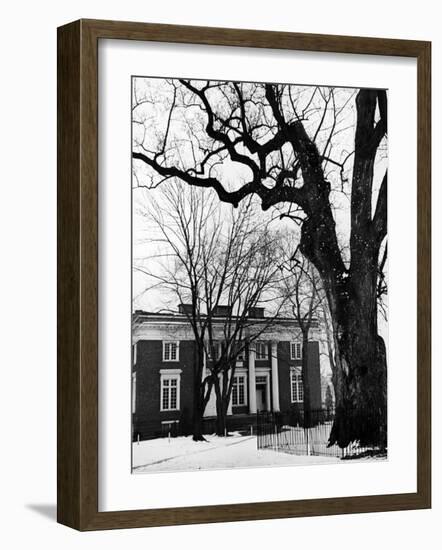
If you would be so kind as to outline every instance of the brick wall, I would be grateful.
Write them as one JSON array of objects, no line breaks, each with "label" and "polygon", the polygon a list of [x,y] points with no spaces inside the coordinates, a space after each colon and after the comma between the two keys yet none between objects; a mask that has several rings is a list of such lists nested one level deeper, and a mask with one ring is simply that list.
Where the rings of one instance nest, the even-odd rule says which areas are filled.
[{"label": "brick wall", "polygon": [[[162,341],[142,341],[137,342],[136,364],[134,370],[137,374],[136,391],[136,412],[133,416],[133,423],[134,439],[139,434],[141,440],[149,436],[161,434],[161,421],[179,420],[183,426],[191,423],[194,374],[193,366],[194,362],[195,344],[191,341],[181,341],[179,348],[179,361],[163,362],[163,346]],[[160,411],[160,398],[161,384],[160,369],[181,369],[180,392],[180,411]]]},{"label": "brick wall", "polygon": [[[278,342],[278,361],[280,408],[282,412],[288,412],[291,406],[290,367],[296,367],[302,368],[302,360],[292,360],[290,352],[290,342]],[[317,409],[321,408],[321,385],[320,374],[319,351],[319,342],[309,342],[308,346],[308,377],[310,385],[311,395],[311,409]]]},{"label": "brick wall", "polygon": [[[133,437],[143,439],[162,435],[162,421],[169,421],[178,420],[182,431],[190,434],[193,403],[194,379],[194,371],[193,367],[196,348],[193,341],[181,341],[179,348],[179,361],[163,362],[163,341],[149,341],[141,340],[137,343],[136,362],[132,370],[137,373],[136,386],[136,411],[133,415]],[[290,342],[279,342],[277,347],[279,371],[279,384],[280,408],[282,412],[289,412],[291,405],[290,368],[294,366],[302,367],[302,360],[291,360],[290,355]],[[160,396],[161,380],[160,369],[181,369],[180,392],[180,411],[160,411]],[[319,358],[319,342],[310,342],[309,347],[309,379],[311,391],[311,405],[313,409],[321,408],[321,392]],[[249,407],[233,407],[234,414],[248,414]],[[267,360],[256,360],[256,366],[271,366],[270,354]],[[248,366],[246,360],[244,366]],[[250,395],[247,402],[250,403]],[[248,383],[246,390],[248,392]]]}]

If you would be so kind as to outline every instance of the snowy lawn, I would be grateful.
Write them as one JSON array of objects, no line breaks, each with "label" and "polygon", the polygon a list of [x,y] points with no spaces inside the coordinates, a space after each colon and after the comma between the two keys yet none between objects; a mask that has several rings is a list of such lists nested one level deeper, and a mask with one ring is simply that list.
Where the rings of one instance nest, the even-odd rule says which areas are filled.
[{"label": "snowy lawn", "polygon": [[303,456],[296,456],[271,450],[257,450],[257,436],[242,436],[237,433],[225,438],[213,435],[205,436],[208,442],[194,442],[191,437],[180,437],[168,439],[162,438],[133,444],[133,473],[184,471],[205,469],[229,469],[235,467],[287,466],[292,465],[326,464],[340,462],[340,459],[333,457]]}]

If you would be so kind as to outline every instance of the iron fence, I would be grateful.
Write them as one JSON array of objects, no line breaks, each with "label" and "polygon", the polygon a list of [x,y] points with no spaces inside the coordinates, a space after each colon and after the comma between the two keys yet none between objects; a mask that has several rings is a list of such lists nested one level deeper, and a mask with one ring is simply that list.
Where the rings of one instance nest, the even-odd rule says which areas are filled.
[{"label": "iron fence", "polygon": [[297,410],[285,415],[280,413],[260,412],[257,416],[257,443],[258,449],[270,449],[296,455],[319,456],[331,456],[345,459],[354,458],[370,455],[380,455],[386,452],[378,447],[368,447],[360,446],[357,442],[342,448],[335,444],[330,446],[328,444],[334,418],[334,411],[330,409],[311,410],[307,413],[301,410]]}]

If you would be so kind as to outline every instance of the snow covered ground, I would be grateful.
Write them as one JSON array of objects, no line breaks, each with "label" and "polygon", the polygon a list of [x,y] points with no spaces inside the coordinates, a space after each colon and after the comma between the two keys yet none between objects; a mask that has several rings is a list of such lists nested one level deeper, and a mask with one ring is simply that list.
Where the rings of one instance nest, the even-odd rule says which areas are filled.
[{"label": "snow covered ground", "polygon": [[227,469],[238,467],[284,466],[320,464],[326,464],[340,462],[339,458],[331,457],[305,456],[296,456],[272,450],[257,450],[257,436],[242,436],[237,433],[225,438],[213,435],[205,436],[208,442],[194,442],[191,437],[180,437],[168,439],[162,438],[133,444],[133,473],[165,472],[216,469]]}]

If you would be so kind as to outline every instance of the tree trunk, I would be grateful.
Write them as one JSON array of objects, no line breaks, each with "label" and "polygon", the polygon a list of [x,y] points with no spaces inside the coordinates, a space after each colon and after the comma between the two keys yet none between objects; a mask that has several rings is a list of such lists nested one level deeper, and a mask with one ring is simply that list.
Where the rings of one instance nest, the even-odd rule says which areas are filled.
[{"label": "tree trunk", "polygon": [[329,441],[329,445],[336,443],[342,448],[353,442],[358,442],[362,446],[378,446],[384,450],[387,443],[387,371],[385,343],[378,333],[377,318],[376,276],[377,255],[378,251],[375,247],[365,246],[365,257],[360,269],[351,271],[345,285],[336,297],[338,307],[332,315],[335,326],[336,344],[336,373],[335,378],[336,414]]},{"label": "tree trunk", "polygon": [[358,229],[358,240],[352,243],[351,267],[347,272],[337,255],[325,253],[324,241],[329,243],[335,249],[335,243],[329,241],[328,234],[334,235],[334,222],[328,209],[315,212],[310,219],[305,221],[302,228],[300,247],[301,251],[316,267],[322,278],[331,316],[335,346],[335,371],[333,375],[336,403],[336,414],[329,441],[329,445],[336,443],[341,447],[345,447],[352,442],[359,442],[361,446],[374,446],[385,447],[387,434],[386,357],[385,343],[378,333],[377,318],[377,298],[376,293],[379,240],[372,237],[368,231],[353,224],[353,234]]},{"label": "tree trunk", "polygon": [[203,434],[203,418],[204,412],[201,408],[200,404],[201,404],[200,400],[196,398],[194,401],[193,420],[192,426],[193,428],[192,439],[195,441],[205,441]]},{"label": "tree trunk", "polygon": [[217,413],[216,424],[216,435],[224,437],[227,432],[227,412],[228,404],[225,399],[223,395],[223,391],[221,387],[221,383],[219,377],[217,376],[214,382],[215,393],[216,399],[216,409]]},{"label": "tree trunk", "polygon": [[[344,265],[337,241],[335,223],[328,198],[329,190],[326,180],[317,175],[319,183],[316,188],[323,195],[311,194],[308,198],[307,218],[302,224],[300,250],[314,265],[322,277],[332,320],[335,343],[335,355],[336,372],[334,376],[336,403],[336,414],[328,445],[336,443],[342,448],[353,442],[358,442],[362,446],[378,446],[385,449],[387,441],[387,371],[385,343],[378,333],[377,318],[377,298],[376,294],[379,248],[387,230],[387,177],[386,173],[380,187],[375,212],[372,211],[373,172],[377,148],[386,130],[386,92],[362,89],[358,94],[356,102],[357,110],[357,124],[355,136],[355,150],[351,194],[350,268]],[[315,175],[310,158],[306,157],[303,171],[313,179]],[[377,99],[381,119],[375,124]],[[312,159],[319,163],[317,151],[312,148]],[[308,142],[308,138],[301,134],[302,140]]]},{"label": "tree trunk", "polygon": [[192,439],[195,441],[206,441],[203,435],[203,420],[205,408],[209,399],[211,390],[211,385],[208,385],[207,394],[205,393],[206,384],[204,380],[202,380],[203,374],[203,368],[204,360],[203,356],[204,350],[203,348],[200,349],[196,348],[194,359],[195,363],[194,382],[194,395],[192,421]]},{"label": "tree trunk", "polygon": [[309,330],[302,330],[302,371],[303,393],[304,424],[304,428],[308,428],[312,427],[312,421],[313,421],[311,409],[311,395],[309,379],[308,372],[308,342]]}]

